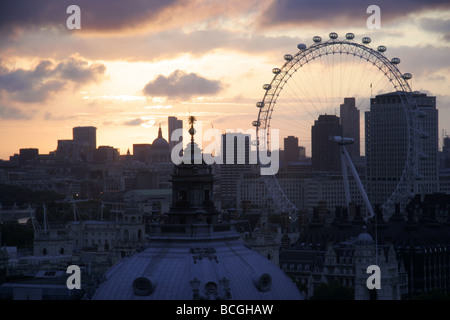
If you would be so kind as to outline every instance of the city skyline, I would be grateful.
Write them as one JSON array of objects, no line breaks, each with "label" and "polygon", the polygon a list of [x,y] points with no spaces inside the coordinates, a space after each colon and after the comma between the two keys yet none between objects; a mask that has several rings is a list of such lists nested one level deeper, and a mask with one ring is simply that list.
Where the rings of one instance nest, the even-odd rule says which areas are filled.
[{"label": "city skyline", "polygon": [[[450,131],[448,126],[450,97],[448,79],[450,40],[448,29],[450,18],[450,5],[444,1],[431,4],[399,2],[395,4],[381,1],[381,29],[369,30],[366,25],[368,2],[348,2],[337,6],[327,1],[321,1],[306,8],[298,1],[252,1],[244,3],[233,1],[216,4],[195,1],[156,3],[112,7],[105,3],[77,2],[81,9],[81,30],[68,30],[66,24],[68,2],[63,1],[56,3],[44,2],[37,6],[31,2],[22,6],[12,3],[2,3],[0,32],[5,40],[0,46],[0,159],[7,160],[22,148],[38,148],[41,154],[56,150],[56,140],[70,137],[72,128],[78,126],[93,126],[98,128],[98,145],[113,145],[123,154],[135,143],[149,143],[156,137],[159,123],[167,133],[167,116],[172,115],[184,120],[190,114],[224,132],[228,129],[249,129],[257,116],[255,105],[263,96],[262,85],[272,79],[271,69],[283,65],[283,54],[297,52],[296,43],[311,44],[314,35],[325,37],[332,31],[343,37],[346,32],[354,32],[357,37],[371,36],[375,45],[383,44],[388,48],[386,56],[401,58],[400,70],[413,74],[412,89],[435,96],[440,115],[439,124],[440,139],[442,130]],[[298,134],[293,132],[280,136],[280,143],[285,136]],[[299,146],[306,138],[299,136]]]}]

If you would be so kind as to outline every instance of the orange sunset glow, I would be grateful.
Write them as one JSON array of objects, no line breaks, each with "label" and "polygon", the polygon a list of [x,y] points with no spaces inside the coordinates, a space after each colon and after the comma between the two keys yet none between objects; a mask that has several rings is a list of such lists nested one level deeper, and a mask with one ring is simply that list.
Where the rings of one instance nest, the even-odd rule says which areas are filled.
[{"label": "orange sunset glow", "polygon": [[[227,129],[249,129],[257,116],[256,102],[263,98],[262,85],[273,79],[272,68],[283,66],[283,54],[297,52],[297,43],[311,44],[313,35],[325,37],[332,31],[344,36],[346,32],[353,32],[358,37],[371,36],[374,47],[381,44],[388,48],[386,56],[402,58],[401,71],[413,73],[411,88],[437,97],[440,129],[450,132],[450,59],[450,6],[448,2],[380,2],[382,23],[380,29],[371,30],[366,27],[368,1],[351,1],[341,4],[324,0],[308,6],[300,1],[195,1],[159,1],[111,3],[107,1],[76,1],[81,10],[81,30],[69,30],[66,26],[68,1],[41,1],[17,8],[11,1],[1,3],[0,41],[0,159],[7,160],[22,148],[38,148],[41,155],[54,151],[58,139],[69,139],[74,126],[97,126],[98,145],[112,145],[123,154],[135,143],[146,143],[155,140],[160,123],[167,140],[167,117],[172,115],[184,120],[193,113],[206,127],[210,125],[223,131]],[[290,134],[302,135],[305,130],[289,129],[282,133],[280,139]],[[349,84],[351,79],[332,79],[335,86]],[[334,102],[337,109],[346,92]],[[313,85],[314,81],[305,81],[305,89]],[[274,120],[273,126],[284,126]],[[405,9],[397,10],[402,3]],[[347,92],[355,96],[359,92]]]}]

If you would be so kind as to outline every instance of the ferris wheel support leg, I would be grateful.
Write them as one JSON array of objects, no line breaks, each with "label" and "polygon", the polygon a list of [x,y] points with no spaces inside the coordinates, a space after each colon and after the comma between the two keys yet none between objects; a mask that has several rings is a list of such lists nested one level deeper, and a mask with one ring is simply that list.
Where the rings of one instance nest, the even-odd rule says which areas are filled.
[{"label": "ferris wheel support leg", "polygon": [[347,208],[348,208],[351,201],[349,188],[349,184],[348,177],[346,160],[345,153],[344,154],[345,147],[343,146],[340,147],[341,151],[341,158],[342,172],[342,176],[344,185],[345,195],[346,204]]},{"label": "ferris wheel support leg", "polygon": [[354,166],[346,149],[343,145],[342,148],[345,157],[350,168],[352,174],[357,184],[357,186],[369,211],[370,215],[369,217],[364,220],[366,220],[373,217],[374,213],[371,205],[366,192],[362,184],[358,174]]}]

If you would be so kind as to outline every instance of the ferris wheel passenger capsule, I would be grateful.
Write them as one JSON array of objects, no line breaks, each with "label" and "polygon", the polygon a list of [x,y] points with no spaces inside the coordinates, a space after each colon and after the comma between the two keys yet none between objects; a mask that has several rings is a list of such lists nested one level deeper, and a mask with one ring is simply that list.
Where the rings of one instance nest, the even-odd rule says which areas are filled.
[{"label": "ferris wheel passenger capsule", "polygon": [[378,46],[377,50],[380,52],[385,52],[387,50],[386,46],[382,45]]},{"label": "ferris wheel passenger capsule", "polygon": [[260,121],[256,121],[258,120],[254,121],[253,120],[252,125],[255,127],[259,127],[260,125]]},{"label": "ferris wheel passenger capsule", "polygon": [[396,57],[394,58],[392,58],[391,61],[392,64],[398,64],[402,61],[398,58]]},{"label": "ferris wheel passenger capsule", "polygon": [[323,39],[319,36],[314,36],[313,39],[314,42],[317,43],[321,42],[322,40]]},{"label": "ferris wheel passenger capsule", "polygon": [[264,84],[263,87],[264,90],[270,90],[271,89],[271,85],[269,84]]},{"label": "ferris wheel passenger capsule", "polygon": [[300,44],[298,44],[297,47],[299,50],[305,50],[306,49],[306,45],[302,43]]},{"label": "ferris wheel passenger capsule", "polygon": [[410,80],[412,78],[412,74],[408,73],[406,73],[402,75],[403,79],[408,80]]},{"label": "ferris wheel passenger capsule", "polygon": [[257,102],[256,105],[259,109],[260,108],[264,107],[264,102]]},{"label": "ferris wheel passenger capsule", "polygon": [[338,34],[334,32],[332,32],[329,34],[329,38],[332,39],[337,39],[338,38]]},{"label": "ferris wheel passenger capsule", "polygon": [[286,54],[285,56],[284,54],[284,59],[287,61],[291,61],[293,58],[294,57],[290,54]]},{"label": "ferris wheel passenger capsule", "polygon": [[362,40],[363,43],[365,44],[369,44],[371,42],[371,38],[369,37],[364,37]]},{"label": "ferris wheel passenger capsule", "polygon": [[353,33],[347,33],[346,35],[346,39],[349,40],[353,40],[355,36]]},{"label": "ferris wheel passenger capsule", "polygon": [[281,71],[281,69],[279,68],[273,68],[272,71],[274,74],[279,74]]}]

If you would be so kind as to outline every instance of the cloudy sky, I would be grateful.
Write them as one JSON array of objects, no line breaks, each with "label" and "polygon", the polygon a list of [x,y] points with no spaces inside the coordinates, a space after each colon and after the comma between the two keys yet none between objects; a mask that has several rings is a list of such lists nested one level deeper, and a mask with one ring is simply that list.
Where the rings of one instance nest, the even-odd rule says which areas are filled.
[{"label": "cloudy sky", "polygon": [[[151,143],[156,136],[159,123],[167,140],[167,116],[174,115],[184,120],[192,113],[209,126],[223,130],[241,128],[246,130],[257,117],[255,103],[263,98],[262,84],[270,82],[273,76],[271,69],[283,65],[283,54],[297,52],[297,43],[313,44],[312,37],[318,35],[326,39],[329,32],[337,32],[341,38],[348,32],[353,32],[359,40],[365,35],[372,38],[372,47],[382,44],[388,47],[386,57],[401,57],[400,71],[413,73],[412,88],[437,97],[440,120],[440,134],[444,128],[450,135],[450,2],[413,0],[391,1],[368,1],[354,0],[343,2],[327,0],[306,1],[294,0],[221,1],[217,0],[132,0],[128,1],[110,0],[57,0],[0,1],[0,159],[7,159],[21,148],[34,147],[45,153],[55,150],[58,139],[71,139],[73,126],[97,126],[97,145],[109,145],[119,148],[123,155],[135,143]],[[81,8],[81,30],[68,30],[66,8],[73,3]],[[377,4],[381,10],[381,30],[367,29],[367,6]]]}]

